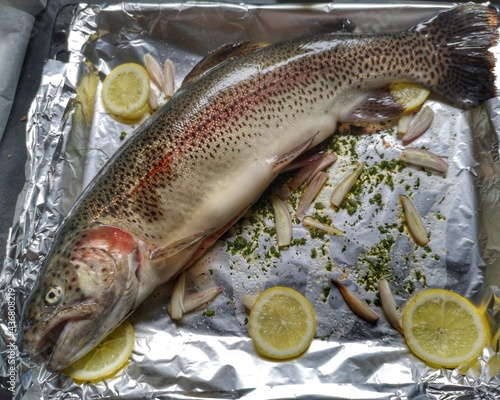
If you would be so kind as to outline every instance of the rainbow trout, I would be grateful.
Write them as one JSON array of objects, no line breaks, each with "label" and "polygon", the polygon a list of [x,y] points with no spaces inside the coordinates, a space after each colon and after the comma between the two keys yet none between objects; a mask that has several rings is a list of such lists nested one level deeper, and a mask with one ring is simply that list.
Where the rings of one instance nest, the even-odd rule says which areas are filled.
[{"label": "rainbow trout", "polygon": [[60,370],[88,352],[138,307],[154,289],[175,277],[249,208],[285,166],[305,151],[328,138],[340,121],[383,121],[398,115],[404,110],[391,96],[388,85],[394,82],[414,82],[431,89],[457,107],[471,108],[496,95],[493,72],[494,58],[489,49],[496,44],[498,17],[493,7],[466,5],[442,12],[430,20],[404,32],[387,34],[325,34],[261,47],[249,44],[226,46],[205,59],[167,104],[142,125],[108,162],[84,191],[57,232],[49,254],[45,257],[37,284],[25,306],[20,346],[29,357],[44,353],[50,370]]}]

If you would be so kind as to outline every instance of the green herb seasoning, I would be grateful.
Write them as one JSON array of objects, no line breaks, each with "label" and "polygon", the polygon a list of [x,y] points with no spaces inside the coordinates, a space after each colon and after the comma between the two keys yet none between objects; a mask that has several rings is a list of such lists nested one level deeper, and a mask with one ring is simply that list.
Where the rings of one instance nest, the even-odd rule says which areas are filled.
[{"label": "green herb seasoning", "polygon": [[383,208],[384,204],[383,202],[382,195],[381,193],[378,193],[373,196],[373,197],[369,199],[369,203],[373,205],[374,204],[378,205],[381,208]]},{"label": "green herb seasoning", "polygon": [[314,205],[314,209],[317,210],[321,210],[325,209],[325,205],[324,204],[320,202],[316,202]]},{"label": "green herb seasoning", "polygon": [[319,229],[311,228],[309,229],[310,237],[313,239],[321,239],[321,240],[325,238],[325,232]]},{"label": "green herb seasoning", "polygon": [[311,250],[311,257],[312,259],[316,259],[318,254],[317,253],[317,249],[313,248]]},{"label": "green herb seasoning", "polygon": [[413,281],[409,280],[405,282],[403,287],[409,294],[413,294],[415,290],[415,285]]},{"label": "green herb seasoning", "polygon": [[291,245],[294,246],[301,246],[305,245],[307,241],[306,238],[299,238],[295,239],[292,239]]},{"label": "green herb seasoning", "polygon": [[348,195],[344,200],[340,206],[340,208],[346,210],[347,213],[351,216],[355,214],[361,205],[361,201],[354,199]]},{"label": "green herb seasoning", "polygon": [[368,252],[359,257],[359,265],[363,267],[359,272],[361,276],[357,281],[364,286],[366,291],[372,291],[374,292],[378,290],[378,283],[380,279],[391,274],[393,268],[389,265],[392,258],[390,253],[395,243],[395,239],[390,235],[386,238],[382,238],[377,245],[373,246]]},{"label": "green herb seasoning", "polygon": [[215,311],[213,311],[213,310],[209,308],[203,312],[203,315],[209,317],[211,317],[215,316]]},{"label": "green herb seasoning", "polygon": [[323,288],[323,301],[325,304],[328,300],[331,290],[330,286],[329,285],[325,285]]}]

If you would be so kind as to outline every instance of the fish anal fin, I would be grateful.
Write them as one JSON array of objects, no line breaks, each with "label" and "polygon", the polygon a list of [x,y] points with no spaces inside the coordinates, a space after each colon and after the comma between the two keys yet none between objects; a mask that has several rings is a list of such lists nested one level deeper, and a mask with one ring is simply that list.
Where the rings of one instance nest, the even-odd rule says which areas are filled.
[{"label": "fish anal fin", "polygon": [[314,140],[316,135],[309,139],[286,153],[276,157],[270,160],[272,167],[272,171],[279,172],[294,160],[308,149]]},{"label": "fish anal fin", "polygon": [[196,80],[207,71],[228,60],[254,51],[263,47],[265,47],[269,44],[258,42],[245,41],[243,42],[225,44],[202,58],[185,77],[182,84],[183,86]]},{"label": "fish anal fin", "polygon": [[404,107],[399,103],[395,99],[388,87],[367,93],[353,108],[340,117],[340,122],[359,122],[368,123],[386,121],[397,117],[404,112]]}]

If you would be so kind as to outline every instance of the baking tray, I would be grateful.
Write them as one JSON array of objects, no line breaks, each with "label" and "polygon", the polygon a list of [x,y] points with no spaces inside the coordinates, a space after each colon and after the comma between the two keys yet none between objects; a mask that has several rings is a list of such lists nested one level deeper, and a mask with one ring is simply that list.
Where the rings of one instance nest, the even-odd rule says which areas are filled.
[{"label": "baking tray", "polygon": [[[116,378],[97,384],[78,385],[65,375],[55,374],[27,360],[18,363],[17,398],[149,397],[154,398],[418,398],[494,398],[500,396],[498,353],[488,347],[478,362],[453,370],[433,370],[410,354],[401,336],[390,327],[379,308],[373,282],[382,276],[370,272],[370,264],[385,263],[399,307],[414,293],[428,287],[443,287],[467,296],[485,310],[495,331],[498,321],[499,269],[497,228],[499,181],[497,98],[470,113],[458,110],[433,96],[427,102],[437,114],[431,130],[415,144],[446,156],[451,166],[446,178],[384,162],[397,159],[402,147],[391,128],[371,135],[341,134],[331,143],[340,158],[329,171],[329,182],[317,201],[328,205],[328,192],[359,160],[377,169],[365,178],[355,211],[326,209],[322,212],[347,232],[343,238],[314,237],[298,223],[293,227],[297,244],[286,251],[276,251],[268,194],[284,185],[284,177],[187,273],[190,292],[216,284],[225,290],[208,308],[184,317],[180,323],[173,323],[165,310],[172,284],[159,288],[131,318],[136,334],[136,343],[130,363]],[[35,282],[39,259],[47,253],[53,234],[79,194],[103,164],[133,131],[134,126],[117,122],[106,116],[98,95],[88,102],[89,80],[99,94],[100,81],[110,69],[124,61],[141,62],[143,54],[150,53],[160,61],[168,57],[176,64],[176,86],[204,54],[228,42],[251,40],[272,42],[314,33],[345,29],[361,32],[387,32],[406,29],[453,4],[423,3],[362,4],[256,5],[211,3],[80,5],[63,8],[38,93],[31,108],[27,132],[28,154],[27,172],[28,182],[20,198],[0,282],[5,293],[14,293],[18,321],[20,306]],[[295,361],[275,363],[258,357],[249,338],[241,297],[281,283],[302,292],[313,304],[318,320],[317,336],[307,353]],[[433,238],[428,248],[416,248],[402,227],[397,198],[403,191],[411,193]],[[354,316],[327,279],[340,277],[383,316],[375,327]],[[4,376],[8,375],[6,352],[2,357]],[[11,338],[4,333],[1,338],[8,347]],[[12,297],[3,297],[4,307]]]}]

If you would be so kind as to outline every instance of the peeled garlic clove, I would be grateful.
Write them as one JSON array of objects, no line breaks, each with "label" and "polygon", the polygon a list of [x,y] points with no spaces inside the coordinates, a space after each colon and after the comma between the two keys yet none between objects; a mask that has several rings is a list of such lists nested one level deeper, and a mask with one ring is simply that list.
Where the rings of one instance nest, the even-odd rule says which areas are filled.
[{"label": "peeled garlic clove", "polygon": [[321,190],[329,176],[324,172],[321,171],[316,174],[311,182],[307,187],[301,197],[295,215],[298,219],[302,219],[306,211],[312,203]]},{"label": "peeled garlic clove", "polygon": [[249,294],[245,294],[242,296],[242,300],[243,304],[248,311],[250,311],[255,303],[257,299],[255,296]]},{"label": "peeled garlic clove", "polygon": [[365,320],[373,324],[377,322],[380,316],[368,306],[367,303],[361,300],[352,294],[350,292],[342,283],[332,278],[331,281],[340,291],[346,303],[349,307],[356,315]]},{"label": "peeled garlic clove", "polygon": [[402,138],[407,132],[409,128],[411,122],[415,114],[411,113],[407,113],[409,114],[404,114],[399,118],[397,126],[397,133],[399,138]]},{"label": "peeled garlic clove", "polygon": [[219,286],[217,287],[212,287],[192,294],[185,297],[183,301],[184,313],[185,314],[198,308],[204,305],[214,299],[217,295],[221,293],[223,288]]},{"label": "peeled garlic clove", "polygon": [[158,107],[158,97],[155,91],[154,90],[150,90],[148,102],[148,104],[152,111],[155,111]]},{"label": "peeled garlic clove", "polygon": [[173,290],[171,299],[167,309],[170,315],[173,320],[177,320],[181,318],[185,312],[184,303],[185,288],[186,276],[186,272],[182,272],[178,277]]},{"label": "peeled garlic clove", "polygon": [[421,246],[424,246],[428,244],[429,240],[421,219],[412,201],[408,197],[404,195],[400,195],[400,201],[402,205],[406,224],[411,236],[416,243]]},{"label": "peeled garlic clove", "polygon": [[446,175],[448,168],[448,164],[439,156],[431,152],[424,149],[413,147],[409,147],[404,150],[400,156],[400,160],[406,163],[421,167],[430,172]]},{"label": "peeled garlic clove", "polygon": [[404,335],[400,317],[397,313],[397,308],[391,291],[389,285],[388,281],[385,279],[381,279],[378,284],[378,288],[383,310],[390,324],[400,333]]},{"label": "peeled garlic clove", "polygon": [[326,153],[320,160],[319,164],[316,167],[313,172],[307,179],[305,182],[305,185],[309,185],[314,178],[319,172],[324,170],[327,168],[337,160],[337,155],[332,153]]},{"label": "peeled garlic clove", "polygon": [[340,182],[333,191],[331,195],[330,202],[331,200],[332,205],[338,208],[341,204],[345,198],[356,182],[364,168],[364,163],[360,163],[357,168]]},{"label": "peeled garlic clove", "polygon": [[160,90],[164,87],[164,77],[163,72],[160,66],[154,57],[147,53],[143,58],[145,67],[151,79]]},{"label": "peeled garlic clove", "polygon": [[173,62],[169,59],[167,59],[164,64],[164,85],[161,87],[164,93],[168,98],[172,97],[175,91],[175,68]]},{"label": "peeled garlic clove", "polygon": [[302,220],[303,225],[309,228],[317,229],[326,232],[326,233],[331,235],[340,236],[344,235],[344,232],[331,225],[325,224],[318,220],[314,218],[307,216]]},{"label": "peeled garlic clove", "polygon": [[271,196],[271,201],[273,208],[275,217],[276,229],[278,244],[280,248],[289,246],[291,244],[293,228],[290,214],[286,205],[285,202],[276,196]]},{"label": "peeled garlic clove", "polygon": [[297,190],[302,184],[308,185],[314,178],[318,172],[325,169],[337,160],[337,156],[332,153],[326,153],[319,158],[312,161],[307,165],[301,168],[289,182],[288,186],[289,186],[291,190]]},{"label": "peeled garlic clove", "polygon": [[407,145],[422,135],[431,126],[434,116],[434,112],[429,106],[425,106],[420,112],[416,114],[414,118],[413,118],[407,131],[402,138],[403,145]]}]

